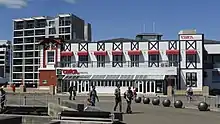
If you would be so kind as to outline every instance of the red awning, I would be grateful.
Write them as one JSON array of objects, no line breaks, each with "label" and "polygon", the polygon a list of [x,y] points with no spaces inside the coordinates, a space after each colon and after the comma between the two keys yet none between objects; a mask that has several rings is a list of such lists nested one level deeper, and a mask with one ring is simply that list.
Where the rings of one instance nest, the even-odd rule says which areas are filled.
[{"label": "red awning", "polygon": [[107,55],[107,51],[96,51],[95,50],[94,55],[99,56],[106,56]]},{"label": "red awning", "polygon": [[193,55],[197,54],[197,50],[186,50],[186,54],[189,55]]},{"label": "red awning", "polygon": [[140,55],[141,54],[141,50],[129,50],[128,53],[128,55]]},{"label": "red awning", "polygon": [[158,50],[148,50],[148,54],[153,55],[160,54],[160,51]]},{"label": "red awning", "polygon": [[61,54],[61,56],[73,56],[73,52],[69,51],[62,51]]},{"label": "red awning", "polygon": [[179,50],[166,50],[166,54],[169,55],[178,55],[179,54]]},{"label": "red awning", "polygon": [[88,56],[89,52],[88,54],[88,51],[78,51],[78,56]]},{"label": "red awning", "polygon": [[112,55],[123,55],[123,52],[121,51],[112,51]]}]

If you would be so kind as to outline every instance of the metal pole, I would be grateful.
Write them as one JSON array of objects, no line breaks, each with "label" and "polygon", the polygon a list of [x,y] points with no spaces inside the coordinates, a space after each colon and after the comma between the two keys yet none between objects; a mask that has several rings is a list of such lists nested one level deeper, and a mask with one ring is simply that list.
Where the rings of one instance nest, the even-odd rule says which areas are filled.
[{"label": "metal pole", "polygon": [[24,105],[26,105],[26,96],[24,96],[23,106]]},{"label": "metal pole", "polygon": [[60,98],[58,98],[58,103],[60,106]]}]

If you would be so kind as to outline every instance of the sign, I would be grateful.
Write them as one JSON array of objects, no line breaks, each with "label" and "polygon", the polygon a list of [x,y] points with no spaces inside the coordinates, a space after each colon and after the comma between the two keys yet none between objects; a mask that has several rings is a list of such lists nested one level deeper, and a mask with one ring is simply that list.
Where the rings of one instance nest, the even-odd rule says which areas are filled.
[{"label": "sign", "polygon": [[202,35],[180,35],[180,40],[202,40],[203,39]]},{"label": "sign", "polygon": [[70,70],[64,69],[66,70],[62,70],[62,72],[64,75],[69,74],[81,74],[75,69],[68,69]]}]

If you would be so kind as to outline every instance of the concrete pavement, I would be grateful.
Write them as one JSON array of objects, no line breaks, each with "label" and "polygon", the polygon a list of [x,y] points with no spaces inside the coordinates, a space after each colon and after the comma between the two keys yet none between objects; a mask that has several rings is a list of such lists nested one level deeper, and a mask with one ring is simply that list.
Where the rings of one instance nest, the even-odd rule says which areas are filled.
[{"label": "concrete pavement", "polygon": [[[125,122],[129,124],[135,124],[133,123],[144,124],[148,123],[161,124],[168,124],[172,123],[185,124],[187,120],[188,123],[203,124],[211,123],[214,124],[219,124],[220,119],[219,117],[220,113],[214,112],[201,112],[197,110],[197,106],[196,106],[199,101],[203,100],[203,97],[199,97],[195,99],[198,99],[192,103],[187,103],[187,102],[185,98],[180,96],[175,98],[176,100],[179,99],[183,101],[185,106],[192,107],[195,109],[176,109],[172,107],[166,108],[161,105],[159,106],[154,106],[150,104],[148,105],[141,103],[142,104],[132,103],[133,114],[125,114],[124,117]],[[24,102],[24,96],[26,96],[26,104],[29,105],[47,105],[48,102],[57,102],[58,97],[62,100],[67,100],[69,96],[53,96],[44,94],[40,94],[18,95],[19,94],[13,95],[11,94],[7,96],[7,100],[8,98],[7,104],[23,104]],[[104,110],[111,111],[112,111],[114,103],[114,97],[110,96],[100,96],[100,101],[101,102],[97,103],[97,106]],[[84,103],[86,103],[87,96],[78,96],[76,101]],[[126,104],[124,100],[123,102],[123,110],[124,112],[126,108]],[[161,100],[163,99],[165,98],[161,98]]]}]

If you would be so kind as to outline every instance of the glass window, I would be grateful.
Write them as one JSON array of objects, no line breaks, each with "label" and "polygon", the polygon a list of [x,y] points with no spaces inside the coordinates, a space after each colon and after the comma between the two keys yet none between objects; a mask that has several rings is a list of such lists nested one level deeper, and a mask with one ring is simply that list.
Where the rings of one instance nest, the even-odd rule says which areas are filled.
[{"label": "glass window", "polygon": [[55,52],[53,51],[47,51],[47,62],[50,63],[54,63],[55,61]]},{"label": "glass window", "polygon": [[132,55],[130,56],[131,62],[131,67],[139,67],[139,55]]},{"label": "glass window", "polygon": [[193,87],[197,87],[197,73],[195,72],[187,72],[186,75],[186,85],[189,85]]},{"label": "glass window", "polygon": [[169,65],[170,66],[178,66],[178,55],[168,55]]},{"label": "glass window", "polygon": [[105,56],[101,55],[98,55],[97,58],[97,67],[105,67]]},{"label": "glass window", "polygon": [[158,61],[159,59],[158,60],[159,56],[160,55],[149,55],[149,61]]},{"label": "glass window", "polygon": [[196,62],[196,55],[186,55],[187,62]]}]

